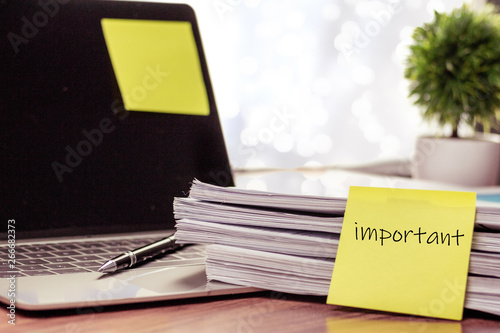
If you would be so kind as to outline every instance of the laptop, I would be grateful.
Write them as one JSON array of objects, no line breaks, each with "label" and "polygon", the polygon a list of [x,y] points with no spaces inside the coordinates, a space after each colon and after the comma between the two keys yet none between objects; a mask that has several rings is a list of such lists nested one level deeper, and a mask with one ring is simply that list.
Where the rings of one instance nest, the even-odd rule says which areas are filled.
[{"label": "laptop", "polygon": [[1,236],[0,301],[20,309],[35,310],[99,307],[104,305],[121,304],[248,292],[257,290],[206,280],[202,248],[191,246],[130,269],[106,275],[95,272],[99,266],[116,255],[166,237],[174,231],[173,197],[186,196],[194,178],[221,186],[234,185],[195,14],[189,5],[119,1],[7,0],[1,3],[0,79],[3,83],[0,92],[0,191]]}]

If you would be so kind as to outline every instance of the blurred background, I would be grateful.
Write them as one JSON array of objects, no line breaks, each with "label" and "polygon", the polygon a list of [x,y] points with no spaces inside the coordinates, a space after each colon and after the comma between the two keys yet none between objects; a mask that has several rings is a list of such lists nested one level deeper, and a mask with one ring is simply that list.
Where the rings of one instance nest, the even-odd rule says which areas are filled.
[{"label": "blurred background", "polygon": [[[235,169],[258,168],[294,168],[304,166],[347,166],[398,159],[408,159],[412,153],[416,136],[436,132],[438,128],[421,121],[420,113],[408,97],[407,83],[402,75],[413,28],[433,19],[434,11],[449,11],[463,4],[464,0],[314,0],[186,0],[196,11],[231,162]],[[466,1],[474,6],[481,6],[486,0]]]}]

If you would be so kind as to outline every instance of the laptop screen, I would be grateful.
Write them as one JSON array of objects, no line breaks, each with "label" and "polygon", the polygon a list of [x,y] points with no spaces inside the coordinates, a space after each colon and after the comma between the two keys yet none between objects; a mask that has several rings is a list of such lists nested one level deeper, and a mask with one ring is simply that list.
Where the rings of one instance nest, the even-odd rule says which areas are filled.
[{"label": "laptop screen", "polygon": [[15,219],[17,238],[173,229],[172,203],[174,196],[186,196],[193,178],[224,186],[233,185],[230,168],[196,20],[190,7],[176,4],[105,1],[7,1],[1,4],[0,78],[3,83],[0,92],[0,209],[3,221]]}]

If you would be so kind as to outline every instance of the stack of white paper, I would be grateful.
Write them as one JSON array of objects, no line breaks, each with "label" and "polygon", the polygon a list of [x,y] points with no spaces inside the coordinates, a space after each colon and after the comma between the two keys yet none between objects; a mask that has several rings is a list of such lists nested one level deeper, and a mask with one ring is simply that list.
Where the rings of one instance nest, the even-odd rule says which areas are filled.
[{"label": "stack of white paper", "polygon": [[[282,194],[214,186],[194,180],[189,198],[175,198],[174,203],[174,212],[177,223],[176,237],[179,243],[198,243],[207,244],[207,275],[208,279],[284,292],[312,295],[327,295],[338,245],[346,202],[346,198],[339,198]],[[491,231],[500,231],[500,207],[481,203],[476,210],[475,232],[473,238],[465,307],[500,315],[500,234]]]},{"label": "stack of white paper", "polygon": [[[221,245],[208,245],[207,250],[207,276],[212,279],[230,283],[256,287],[288,293],[325,296],[328,292],[334,264],[334,259],[320,259],[299,257],[295,256],[251,250],[239,247],[233,247]],[[500,279],[491,277],[470,275],[468,279],[465,306],[467,308],[494,314],[500,316]]]}]

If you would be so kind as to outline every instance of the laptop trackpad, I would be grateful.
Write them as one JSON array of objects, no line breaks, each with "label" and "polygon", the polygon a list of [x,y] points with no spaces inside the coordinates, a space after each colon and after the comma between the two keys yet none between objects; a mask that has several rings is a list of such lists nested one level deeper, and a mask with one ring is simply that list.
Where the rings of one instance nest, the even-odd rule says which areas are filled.
[{"label": "laptop trackpad", "polygon": [[[160,293],[177,293],[180,291],[187,291],[199,289],[202,290],[206,289],[207,281],[204,265],[195,265],[191,266],[186,266],[166,268],[152,271],[146,270],[137,270],[132,274],[128,274],[124,275],[123,279],[130,283],[145,289],[151,290]],[[116,276],[116,277],[122,279],[122,276]],[[134,271],[133,269],[128,272]]]}]

